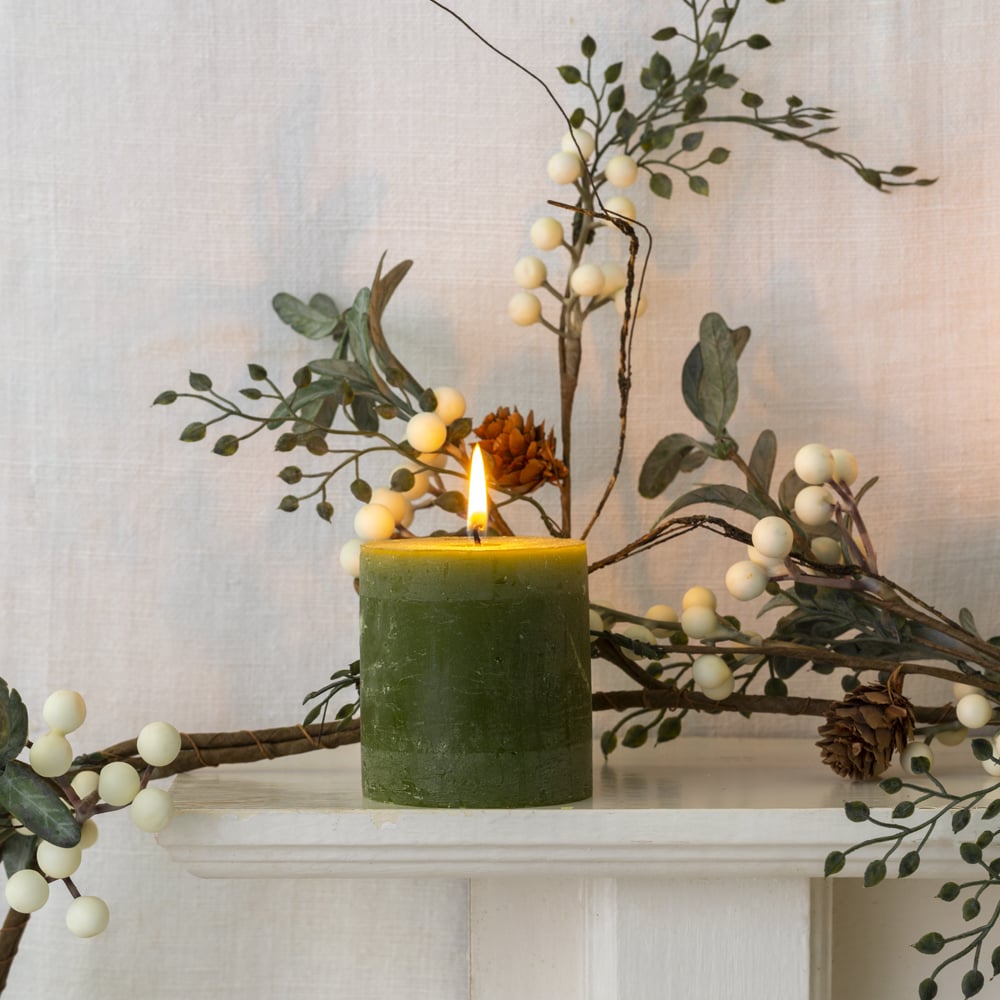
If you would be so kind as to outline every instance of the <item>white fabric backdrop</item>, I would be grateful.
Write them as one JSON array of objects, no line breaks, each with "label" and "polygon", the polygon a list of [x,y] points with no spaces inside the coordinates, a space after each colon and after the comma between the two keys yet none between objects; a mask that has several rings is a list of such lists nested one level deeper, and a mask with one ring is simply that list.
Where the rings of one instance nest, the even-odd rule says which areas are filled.
[{"label": "white fabric backdrop", "polygon": [[[0,222],[4,353],[0,428],[3,675],[23,693],[37,728],[44,694],[65,685],[85,691],[91,712],[77,749],[102,747],[163,716],[190,732],[296,722],[301,697],[356,654],[354,592],[336,563],[354,505],[342,491],[333,528],[310,512],[278,513],[280,459],[260,440],[229,461],[176,439],[182,425],[202,415],[192,406],[149,408],[160,389],[184,387],[189,368],[210,373],[225,391],[242,387],[248,360],[287,378],[317,350],[281,326],[268,307],[273,293],[329,291],[343,303],[370,279],[379,255],[417,261],[386,316],[387,333],[423,381],[461,386],[475,415],[514,403],[552,421],[557,415],[554,341],[544,330],[513,328],[506,316],[513,260],[528,250],[527,227],[560,192],[544,172],[564,128],[542,92],[425,0],[242,2],[2,2]],[[678,398],[680,366],[706,310],[754,328],[734,431],[747,445],[764,425],[778,432],[782,466],[809,439],[851,448],[880,483],[867,505],[887,573],[948,610],[973,606],[986,630],[999,630],[992,568],[1000,549],[996,499],[998,194],[993,180],[1000,143],[1000,110],[991,95],[1000,7],[988,0],[792,0],[780,7],[747,0],[743,23],[770,36],[773,49],[732,59],[743,85],[780,103],[789,92],[841,110],[843,128],[833,141],[879,166],[911,162],[940,183],[881,197],[839,165],[731,128],[714,136],[734,154],[710,175],[712,197],[635,198],[655,237],[627,466],[591,555],[601,555],[647,526],[664,504],[639,500],[633,488],[644,453],[667,431],[698,431]],[[389,922],[401,903],[435,913],[436,888],[404,883],[373,896],[370,885],[204,885],[178,872],[121,817],[110,817],[79,882],[112,903],[114,930],[91,944],[68,939],[59,898],[32,921],[10,984],[16,996],[289,996],[309,980],[318,948],[332,981],[347,975],[360,997],[388,995],[387,975],[398,974],[408,996],[459,996],[467,968],[453,952],[464,916],[442,917],[437,935]],[[653,47],[648,34],[679,16],[679,3],[639,4],[626,18],[606,3],[456,0],[458,11],[569,97],[553,68],[576,60],[584,31],[598,39],[600,64],[624,57],[630,84]],[[707,536],[690,539],[594,581],[594,597],[640,611],[656,601],[676,602],[689,583],[717,584],[734,553]],[[604,313],[593,323],[577,412],[579,519],[591,504],[615,446],[614,322]],[[331,927],[329,901],[336,890],[339,914],[356,909],[379,922],[398,953],[392,974],[360,934]],[[267,907],[256,928],[241,915]]]}]

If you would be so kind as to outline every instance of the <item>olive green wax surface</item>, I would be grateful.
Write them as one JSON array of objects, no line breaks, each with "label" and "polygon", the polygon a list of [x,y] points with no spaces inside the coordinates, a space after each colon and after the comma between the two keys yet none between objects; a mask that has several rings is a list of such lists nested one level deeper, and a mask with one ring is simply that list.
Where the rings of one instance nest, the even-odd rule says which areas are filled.
[{"label": "olive green wax surface", "polygon": [[362,547],[360,578],[362,777],[365,795],[376,800],[415,805],[489,808],[557,804],[589,797],[592,789],[589,626],[585,544],[565,539],[485,538],[480,545],[464,538],[431,538],[369,543]]}]

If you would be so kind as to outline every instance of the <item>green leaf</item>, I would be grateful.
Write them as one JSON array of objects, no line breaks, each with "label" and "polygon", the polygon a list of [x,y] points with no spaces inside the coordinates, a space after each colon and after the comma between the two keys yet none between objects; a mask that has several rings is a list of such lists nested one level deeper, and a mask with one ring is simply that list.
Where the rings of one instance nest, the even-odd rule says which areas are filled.
[{"label": "green leaf", "polygon": [[175,402],[177,398],[177,393],[172,390],[166,390],[158,395],[152,405],[169,405]]},{"label": "green leaf", "polygon": [[990,740],[980,737],[972,740],[971,745],[973,754],[978,761],[986,761],[993,758],[994,750],[993,744]]},{"label": "green leaf", "polygon": [[298,333],[311,340],[317,340],[330,336],[337,324],[339,316],[331,316],[326,311],[307,304],[287,293],[279,292],[272,298],[272,307],[282,321]]},{"label": "green leaf", "polygon": [[582,79],[582,75],[579,69],[571,65],[565,65],[556,67],[560,75],[567,84],[579,84]]},{"label": "green leaf", "polygon": [[683,136],[681,145],[684,150],[689,152],[697,150],[701,144],[704,136],[703,132],[697,131],[687,133]]},{"label": "green leaf", "polygon": [[828,877],[836,874],[844,869],[846,862],[846,855],[842,852],[836,850],[829,853],[825,859],[824,868],[824,877]]},{"label": "green leaf", "polygon": [[690,122],[695,120],[705,113],[708,107],[708,103],[703,94],[697,94],[690,99],[685,105],[682,116],[682,120],[686,122]]},{"label": "green leaf", "polygon": [[0,777],[0,807],[16,817],[34,833],[58,847],[74,847],[80,842],[80,827],[71,812],[54,789],[27,765],[19,761],[11,760],[6,765]]},{"label": "green leaf", "polygon": [[882,181],[880,173],[877,170],[869,168],[863,168],[856,171],[861,178],[868,184],[878,190],[882,190]]},{"label": "green leaf", "polygon": [[981,909],[981,905],[976,897],[970,897],[963,902],[962,909],[962,918],[967,922],[972,920],[979,916]]},{"label": "green leaf", "polygon": [[369,503],[372,496],[372,489],[369,483],[359,478],[352,481],[350,485],[350,490],[355,499],[362,503]]},{"label": "green leaf", "polygon": [[657,730],[656,742],[657,744],[671,741],[679,737],[682,731],[682,720],[680,717],[671,715],[664,719],[659,726]]},{"label": "green leaf", "polygon": [[328,501],[324,500],[316,504],[316,513],[325,521],[330,522],[334,513],[333,505]]},{"label": "green leaf", "polygon": [[576,107],[570,116],[569,120],[570,128],[577,129],[583,125],[586,119],[586,113],[582,107]]},{"label": "green leaf", "polygon": [[621,61],[608,65],[604,72],[604,79],[607,84],[614,84],[620,77],[623,65]]},{"label": "green leaf", "polygon": [[233,455],[238,451],[239,445],[239,439],[234,435],[228,434],[220,437],[212,448],[214,453],[225,457],[229,457]]},{"label": "green leaf", "polygon": [[788,687],[785,681],[779,677],[772,676],[765,682],[764,692],[765,696],[783,698],[788,696]]},{"label": "green leaf", "polygon": [[654,41],[667,41],[673,38],[678,34],[678,30],[674,27],[667,27],[660,29],[651,36]]},{"label": "green leaf", "polygon": [[761,34],[753,34],[747,38],[746,42],[749,48],[753,50],[762,50],[770,46],[771,43],[767,37]]},{"label": "green leaf", "polygon": [[308,387],[312,380],[312,373],[308,365],[297,369],[293,375],[293,383],[296,389],[303,389]]},{"label": "green leaf", "polygon": [[952,881],[942,884],[936,896],[946,902],[954,901],[959,895],[961,890],[959,885]]},{"label": "green leaf", "polygon": [[257,364],[252,363],[247,365],[250,378],[255,381],[261,381],[267,379],[267,372],[265,368]]},{"label": "green leaf", "polygon": [[[749,463],[749,468],[754,477],[760,484],[765,494],[769,494],[777,452],[777,443],[776,436],[772,430],[766,429],[759,434],[752,451]],[[751,488],[748,481],[748,489]]]},{"label": "green leaf", "polygon": [[323,293],[316,293],[310,298],[309,307],[314,310],[336,320],[340,318],[340,311],[332,297]]},{"label": "green leaf", "polygon": [[195,421],[187,425],[181,433],[180,440],[184,442],[196,442],[204,439],[206,435],[206,426],[204,423]]},{"label": "green leaf", "polygon": [[944,947],[946,942],[943,936],[938,932],[928,932],[921,937],[913,946],[919,953],[927,955],[934,955],[939,953]]},{"label": "green leaf", "polygon": [[[926,978],[920,982],[918,989],[918,1000],[935,1000],[938,994],[938,987],[935,981],[930,978]],[[768,2],[777,2],[777,0],[768,0]]]},{"label": "green leaf", "polygon": [[661,173],[655,173],[650,176],[649,186],[654,195],[668,200],[672,194],[673,183],[671,178],[667,174]]},{"label": "green leaf", "polygon": [[958,620],[963,629],[973,635],[982,638],[976,625],[974,617],[971,611],[967,608],[962,607],[959,612]]},{"label": "green leaf", "polygon": [[676,134],[676,127],[672,125],[665,125],[658,128],[651,133],[645,141],[649,149],[662,150],[668,148],[672,143]]},{"label": "green leaf", "polygon": [[642,746],[647,742],[648,734],[648,729],[642,725],[636,724],[628,728],[621,741],[623,746],[630,748],[638,748]]},{"label": "green leaf", "polygon": [[352,421],[361,433],[374,433],[378,431],[379,422],[375,406],[371,399],[365,396],[357,396],[352,401],[350,405]]},{"label": "green leaf", "polygon": [[879,884],[885,879],[887,872],[886,862],[881,859],[876,859],[869,863],[864,872],[863,881],[864,887],[869,888]]},{"label": "green leaf", "polygon": [[7,682],[0,678],[0,766],[13,759],[22,751],[27,741],[28,729],[28,713],[17,690],[8,688]]},{"label": "green leaf", "polygon": [[754,92],[744,91],[743,95],[740,102],[745,106],[752,109],[758,109],[763,105],[764,101],[762,97]]},{"label": "green leaf", "polygon": [[616,124],[616,133],[624,140],[628,140],[634,133],[638,126],[638,120],[635,115],[627,110],[622,110],[618,117]]},{"label": "green leaf", "polygon": [[758,518],[773,514],[773,510],[742,489],[724,484],[701,486],[677,498],[660,516],[659,520],[669,517],[680,509],[698,504],[718,505],[734,510],[748,513]]},{"label": "green leaf", "polygon": [[991,962],[992,972],[994,977],[1000,975],[1000,946],[997,946],[993,951],[991,955]]},{"label": "green leaf", "polygon": [[590,59],[596,54],[597,48],[596,41],[589,35],[585,35],[581,43],[581,52],[586,58]]},{"label": "green leaf", "polygon": [[724,163],[728,160],[730,154],[729,150],[723,147],[716,147],[709,153],[708,161],[715,165],[720,165]]},{"label": "green leaf", "polygon": [[879,784],[880,789],[887,794],[892,795],[896,794],[903,788],[903,781],[898,777],[893,776],[882,780]]},{"label": "green leaf", "polygon": [[957,833],[964,829],[969,823],[971,819],[971,812],[968,808],[964,808],[952,814],[951,823],[953,833]]},{"label": "green leaf", "polygon": [[968,864],[977,865],[982,862],[982,850],[979,845],[973,842],[963,842],[959,848],[959,854],[963,861]]},{"label": "green leaf", "polygon": [[690,190],[694,193],[703,196],[709,196],[709,182],[703,176],[697,175],[691,175],[688,182]]},{"label": "green leaf", "polygon": [[395,469],[391,477],[390,484],[390,488],[396,492],[405,493],[413,489],[415,482],[415,476],[412,470],[404,467]]},{"label": "green leaf", "polygon": [[674,433],[663,438],[657,443],[644,461],[640,474],[638,487],[640,495],[646,498],[653,498],[661,494],[672,482],[682,468],[685,459],[691,451],[699,447],[699,443],[687,434]]},{"label": "green leaf", "polygon": [[701,412],[701,420],[708,431],[717,437],[724,432],[728,421],[734,411],[738,396],[737,356],[732,332],[718,313],[708,313],[701,321],[699,332],[699,345],[702,370],[697,386],[698,407]]},{"label": "green leaf", "polygon": [[278,473],[278,477],[284,482],[289,485],[294,485],[301,481],[303,475],[301,469],[296,466],[287,466]]},{"label": "green leaf", "polygon": [[211,390],[213,384],[211,379],[207,375],[192,371],[189,375],[189,385],[194,391],[202,392]]},{"label": "green leaf", "polygon": [[298,440],[297,435],[290,433],[284,433],[280,435],[275,444],[275,450],[279,452],[290,452],[297,446]]},{"label": "green leaf", "polygon": [[848,820],[855,823],[867,821],[870,815],[870,809],[868,805],[862,801],[858,800],[845,802],[844,807],[845,815]]},{"label": "green leaf", "polygon": [[463,516],[466,512],[466,497],[459,491],[453,490],[451,491],[446,491],[435,498],[434,505],[450,513]]},{"label": "green leaf", "polygon": [[612,90],[608,96],[607,103],[609,112],[614,113],[621,111],[624,107],[625,99],[625,88],[622,84]]},{"label": "green leaf", "polygon": [[915,808],[913,801],[906,800],[901,802],[896,805],[892,813],[892,819],[903,819],[908,818],[913,815]]},{"label": "green leaf", "polygon": [[9,835],[2,845],[4,868],[8,878],[13,874],[29,866],[33,861],[38,841],[37,837],[18,834]]},{"label": "green leaf", "polygon": [[971,969],[962,977],[961,986],[963,997],[967,998],[978,994],[982,989],[985,983],[985,976],[977,969]]},{"label": "green leaf", "polygon": [[601,733],[600,744],[601,751],[605,759],[617,746],[618,742],[616,734],[612,731],[608,730]]},{"label": "green leaf", "polygon": [[734,15],[735,13],[735,8],[730,8],[724,7],[713,10],[711,14],[711,21],[719,23],[729,23]]},{"label": "green leaf", "polygon": [[255,401],[260,400],[263,396],[262,392],[254,387],[247,387],[239,390],[240,394],[247,398]]},{"label": "green leaf", "polygon": [[915,850],[906,853],[901,859],[898,870],[898,877],[903,878],[907,877],[913,874],[918,870],[921,860],[919,852]]},{"label": "green leaf", "polygon": [[1000,815],[1000,799],[994,799],[989,804],[985,810],[983,815],[983,819],[988,821],[993,819]]},{"label": "green leaf", "polygon": [[300,504],[298,498],[292,495],[287,495],[279,502],[278,509],[285,512],[294,512],[298,510]]}]

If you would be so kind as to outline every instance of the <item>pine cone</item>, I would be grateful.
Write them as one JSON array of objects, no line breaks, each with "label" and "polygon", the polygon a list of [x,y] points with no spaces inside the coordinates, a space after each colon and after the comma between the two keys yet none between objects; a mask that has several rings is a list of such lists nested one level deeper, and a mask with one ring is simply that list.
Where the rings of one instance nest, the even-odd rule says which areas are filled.
[{"label": "pine cone", "polygon": [[544,421],[535,426],[532,410],[524,418],[515,407],[512,413],[508,407],[499,407],[494,413],[490,413],[475,431],[480,440],[484,456],[491,467],[491,479],[495,485],[510,493],[527,494],[547,482],[560,483],[568,474],[567,468],[555,455],[556,440],[553,431],[546,435]]},{"label": "pine cone", "polygon": [[816,743],[821,749],[821,759],[837,773],[846,778],[866,780],[876,778],[888,768],[894,751],[901,751],[912,736],[915,721],[912,706],[905,697],[890,685],[863,685],[848,693],[843,701],[835,703],[827,712],[826,723],[819,728],[820,740]]}]

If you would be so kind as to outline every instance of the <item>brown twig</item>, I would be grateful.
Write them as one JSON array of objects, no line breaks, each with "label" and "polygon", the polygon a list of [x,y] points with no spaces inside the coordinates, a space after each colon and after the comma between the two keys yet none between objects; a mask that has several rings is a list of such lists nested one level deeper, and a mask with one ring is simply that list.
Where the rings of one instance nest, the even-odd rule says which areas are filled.
[{"label": "brown twig", "polygon": [[31,914],[23,913],[9,909],[6,918],[0,931],[0,994],[5,989],[12,964],[17,953],[22,936],[29,920]]}]

